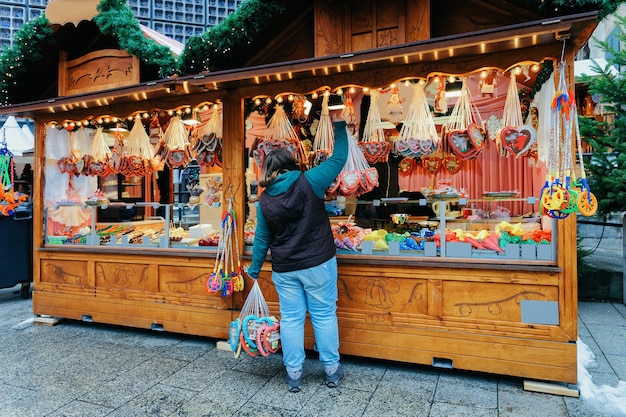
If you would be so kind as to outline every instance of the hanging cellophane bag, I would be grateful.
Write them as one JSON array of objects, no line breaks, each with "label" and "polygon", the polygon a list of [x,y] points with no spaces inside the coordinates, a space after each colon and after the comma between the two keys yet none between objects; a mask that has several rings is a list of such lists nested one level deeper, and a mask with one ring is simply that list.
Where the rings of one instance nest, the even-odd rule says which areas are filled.
[{"label": "hanging cellophane bag", "polygon": [[395,143],[395,148],[394,152],[406,157],[418,157],[430,155],[437,150],[440,141],[436,129],[433,117],[430,111],[423,84],[418,82],[414,87],[414,92],[412,101],[406,119],[403,123],[400,133],[400,137]]},{"label": "hanging cellophane bag", "polygon": [[301,166],[306,166],[308,162],[308,158],[300,140],[297,135],[282,105],[279,104],[275,106],[275,112],[268,123],[266,134],[263,140],[256,141],[251,153],[257,165],[261,168],[266,155],[274,149],[283,148],[289,149]]},{"label": "hanging cellophane bag", "polygon": [[517,156],[521,156],[525,155],[536,141],[536,131],[531,125],[523,125],[523,120],[515,72],[511,71],[510,81],[503,112],[503,128],[500,133],[498,147],[501,157],[510,154]]},{"label": "hanging cellophane bag", "polygon": [[366,160],[370,164],[374,164],[380,162],[387,162],[391,147],[390,143],[386,141],[382,126],[382,122],[378,105],[379,92],[376,90],[371,90],[370,95],[371,100],[362,140],[358,144]]},{"label": "hanging cellophane bag", "polygon": [[345,196],[358,196],[368,192],[378,185],[378,171],[369,165],[368,162],[358,146],[354,137],[348,135],[348,155],[345,163],[334,184],[331,185],[327,191],[328,196],[340,195]]},{"label": "hanging cellophane bag", "polygon": [[461,94],[456,103],[450,116],[449,122],[445,125],[444,134],[448,145],[454,153],[462,160],[475,159],[485,146],[485,140],[486,136],[480,120],[480,116],[477,109],[473,108],[471,101],[471,94],[465,78],[462,81]]},{"label": "hanging cellophane bag", "polygon": [[209,166],[221,165],[221,160],[218,160],[221,153],[223,131],[222,120],[218,106],[213,106],[212,113],[207,123],[199,133],[197,142],[195,143],[194,150],[196,154],[196,159],[200,165]]},{"label": "hanging cellophane bag", "polygon": [[153,173],[154,167],[159,164],[152,161],[154,157],[149,135],[144,127],[140,117],[135,117],[133,126],[128,136],[124,142],[120,159],[120,168],[119,173],[128,176],[144,177]]},{"label": "hanging cellophane bag", "polygon": [[87,162],[87,175],[105,177],[113,173],[113,170],[111,160],[112,153],[103,136],[103,127],[98,127],[93,137],[90,147],[89,153],[86,158]]},{"label": "hanging cellophane bag", "polygon": [[164,145],[158,150],[160,158],[166,164],[172,168],[185,167],[193,160],[192,149],[188,137],[188,132],[180,116],[175,115],[171,117],[163,137]]},{"label": "hanging cellophane bag", "polygon": [[270,314],[269,308],[263,295],[257,279],[253,279],[253,284],[241,310],[239,318],[231,322],[229,330],[229,344],[234,353],[236,358],[240,355],[242,348],[249,356],[256,356],[258,355],[267,356],[278,351],[280,347],[280,334],[279,330],[280,326],[278,319]]},{"label": "hanging cellophane bag", "polygon": [[322,101],[322,106],[319,123],[315,135],[311,152],[309,158],[309,166],[314,167],[325,161],[332,153],[334,142],[334,133],[333,124],[330,117],[328,105],[329,99],[329,94],[324,94]]},{"label": "hanging cellophane bag", "polygon": [[76,136],[76,132],[72,131],[69,134],[69,154],[62,157],[57,161],[57,164],[61,173],[68,173],[77,176],[81,174],[84,162],[83,156],[80,147],[79,143]]}]

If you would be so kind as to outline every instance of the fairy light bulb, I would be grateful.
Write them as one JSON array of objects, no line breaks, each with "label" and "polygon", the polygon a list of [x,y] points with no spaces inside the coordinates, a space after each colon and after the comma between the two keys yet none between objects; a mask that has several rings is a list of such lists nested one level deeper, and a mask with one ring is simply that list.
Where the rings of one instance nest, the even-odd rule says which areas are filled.
[{"label": "fairy light bulb", "polygon": [[454,76],[449,76],[448,81],[450,83],[454,83],[456,81],[456,77]]},{"label": "fairy light bulb", "polygon": [[267,103],[265,104],[269,104],[268,105],[272,103],[272,99],[268,97],[265,102]]},{"label": "fairy light bulb", "polygon": [[289,94],[291,95],[288,95],[288,101],[292,102],[294,101],[294,97],[293,94]]},{"label": "fairy light bulb", "polygon": [[540,68],[538,64],[533,64],[531,67],[531,71],[535,73],[539,71]]},{"label": "fairy light bulb", "polygon": [[283,98],[282,96],[278,96],[276,100],[278,103],[282,103],[283,102]]},{"label": "fairy light bulb", "polygon": [[311,96],[312,99],[315,100],[318,98],[318,94],[317,92],[313,92]]},{"label": "fairy light bulb", "polygon": [[487,71],[483,70],[482,72],[481,70],[480,78],[482,79],[486,79],[487,77]]},{"label": "fairy light bulb", "polygon": [[258,98],[254,100],[256,101],[254,102],[256,106],[259,106],[261,104],[261,100]]},{"label": "fairy light bulb", "polygon": [[520,75],[522,72],[522,71],[521,67],[516,67],[514,70],[514,74],[516,75]]},{"label": "fairy light bulb", "polygon": [[340,88],[336,90],[336,94],[339,96],[343,95],[343,89]]}]

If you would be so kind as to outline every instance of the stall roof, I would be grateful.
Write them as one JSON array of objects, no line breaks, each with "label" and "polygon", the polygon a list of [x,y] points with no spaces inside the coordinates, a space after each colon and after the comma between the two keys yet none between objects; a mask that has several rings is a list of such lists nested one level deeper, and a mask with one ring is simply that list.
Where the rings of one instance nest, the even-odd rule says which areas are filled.
[{"label": "stall roof", "polygon": [[[411,65],[420,66],[420,71],[437,72],[434,63],[440,63],[446,60],[472,56],[487,56],[508,51],[506,65],[515,65],[522,56],[542,46],[553,46],[568,38],[570,42],[580,36],[585,40],[591,35],[590,23],[594,22],[598,13],[594,11],[477,31],[464,34],[446,36],[392,46],[338,55],[333,55],[211,72],[146,82],[127,87],[71,96],[28,102],[0,108],[0,114],[12,114],[26,116],[61,113],[76,109],[92,109],[97,112],[97,108],[122,103],[129,103],[162,98],[183,92],[187,94],[216,92],[238,88],[257,92],[259,86],[264,85],[268,88],[279,89],[282,82],[304,80],[319,77],[331,77],[338,74],[355,74],[378,69],[383,65],[387,68]],[[220,94],[214,94],[218,99]]]}]

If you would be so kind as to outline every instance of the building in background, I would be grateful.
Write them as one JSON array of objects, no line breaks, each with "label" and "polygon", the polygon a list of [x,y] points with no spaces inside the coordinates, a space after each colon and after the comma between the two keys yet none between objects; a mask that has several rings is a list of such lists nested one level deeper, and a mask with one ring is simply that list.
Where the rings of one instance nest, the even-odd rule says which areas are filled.
[{"label": "building in background", "polygon": [[[191,36],[205,32],[210,27],[216,25],[236,10],[244,0],[128,0],[127,4],[134,12],[140,23],[182,43]],[[44,13],[48,0],[0,0],[0,51],[12,45],[14,34],[24,23]]]}]

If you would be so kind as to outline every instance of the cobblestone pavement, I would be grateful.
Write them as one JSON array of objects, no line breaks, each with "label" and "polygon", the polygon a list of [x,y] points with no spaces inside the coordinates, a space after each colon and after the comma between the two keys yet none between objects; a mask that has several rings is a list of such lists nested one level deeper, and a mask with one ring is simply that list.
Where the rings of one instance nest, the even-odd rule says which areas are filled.
[{"label": "cobblestone pavement", "polygon": [[[23,299],[15,290],[0,290],[0,417],[123,416],[364,416],[482,417],[527,416],[594,416],[620,415],[596,408],[586,399],[524,391],[522,379],[351,357],[342,357],[346,375],[338,390],[324,387],[321,367],[315,358],[306,359],[302,391],[296,395],[286,392],[280,354],[262,358],[242,357],[236,360],[231,353],[216,349],[217,340],[65,320],[54,326],[33,324],[32,301]],[[595,361],[588,370],[595,384],[614,387],[626,379],[626,307],[620,303],[583,303],[579,303],[580,337],[595,355]]]}]

